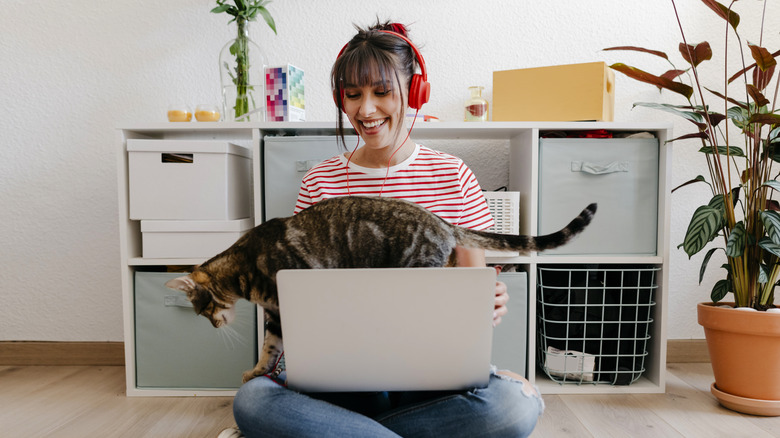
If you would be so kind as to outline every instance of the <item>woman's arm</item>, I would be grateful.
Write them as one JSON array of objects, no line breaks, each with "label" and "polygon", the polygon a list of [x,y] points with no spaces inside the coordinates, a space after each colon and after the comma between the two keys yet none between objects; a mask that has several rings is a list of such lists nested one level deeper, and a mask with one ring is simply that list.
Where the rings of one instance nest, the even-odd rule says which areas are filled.
[{"label": "woman's arm", "polygon": [[[457,266],[463,267],[482,267],[486,266],[484,249],[472,249],[456,246]],[[503,282],[497,281],[496,284],[495,299],[494,322],[494,326],[499,324],[502,318],[508,311],[506,305],[509,299],[507,288]],[[496,272],[500,272],[499,267]]]}]

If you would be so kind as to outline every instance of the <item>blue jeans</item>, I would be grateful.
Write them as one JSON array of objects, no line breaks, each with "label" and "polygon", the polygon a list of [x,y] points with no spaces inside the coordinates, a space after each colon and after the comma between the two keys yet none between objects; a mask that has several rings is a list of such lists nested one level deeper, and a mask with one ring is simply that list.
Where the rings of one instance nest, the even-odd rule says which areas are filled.
[{"label": "blue jeans", "polygon": [[241,431],[247,438],[260,437],[319,437],[358,438],[404,437],[529,437],[544,408],[542,399],[526,380],[520,381],[495,374],[491,375],[488,387],[463,391],[376,393],[299,393],[282,386],[285,376],[283,372],[278,381],[264,376],[255,378],[242,386],[235,397],[233,406],[235,419]]}]

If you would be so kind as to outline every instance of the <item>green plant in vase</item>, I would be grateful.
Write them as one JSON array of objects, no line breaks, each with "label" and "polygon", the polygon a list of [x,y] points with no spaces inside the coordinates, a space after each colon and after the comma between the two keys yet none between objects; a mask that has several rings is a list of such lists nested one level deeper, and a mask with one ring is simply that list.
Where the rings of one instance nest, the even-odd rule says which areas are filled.
[{"label": "green plant in vase", "polygon": [[[644,106],[672,113],[692,123],[692,131],[673,140],[696,139],[701,144],[699,150],[708,167],[708,179],[700,175],[684,184],[707,183],[713,195],[706,203],[695,210],[681,245],[689,257],[703,250],[709,243],[719,238],[724,245],[708,250],[699,271],[700,282],[710,259],[716,251],[723,250],[727,260],[724,278],[717,282],[711,292],[712,302],[718,302],[732,291],[737,306],[764,310],[773,306],[774,290],[780,276],[780,183],[780,115],[776,106],[780,79],[775,74],[777,57],[780,51],[771,52],[762,45],[764,33],[777,32],[777,20],[767,18],[764,0],[759,29],[750,29],[750,40],[744,40],[738,29],[740,17],[731,7],[737,0],[726,6],[714,0],[701,0],[709,9],[723,19],[723,25],[711,30],[725,41],[719,71],[732,73],[717,79],[711,84],[705,84],[703,70],[714,56],[709,42],[690,44],[687,40],[675,2],[671,0],[682,39],[678,50],[686,64],[685,69],[678,69],[665,52],[632,46],[613,47],[604,50],[630,50],[664,58],[672,68],[659,76],[622,63],[612,64],[611,68],[633,79],[647,83],[682,96],[683,104],[651,103],[635,103],[634,106]],[[739,51],[737,65],[729,65],[729,49]]]},{"label": "green plant in vase", "polygon": [[[248,22],[254,21],[258,15],[262,16],[269,27],[276,33],[275,22],[266,7],[271,0],[236,0],[229,4],[224,0],[216,0],[217,6],[210,11],[214,13],[226,13],[233,17],[228,23],[237,22],[237,37],[226,45],[220,56],[220,72],[222,84],[223,100],[223,110],[226,116],[233,120],[251,121],[255,119],[261,120],[262,114],[255,114],[263,110],[263,95],[255,97],[255,91],[262,95],[263,74],[262,70],[265,62],[259,47],[248,36]],[[260,107],[256,106],[259,101]]]}]

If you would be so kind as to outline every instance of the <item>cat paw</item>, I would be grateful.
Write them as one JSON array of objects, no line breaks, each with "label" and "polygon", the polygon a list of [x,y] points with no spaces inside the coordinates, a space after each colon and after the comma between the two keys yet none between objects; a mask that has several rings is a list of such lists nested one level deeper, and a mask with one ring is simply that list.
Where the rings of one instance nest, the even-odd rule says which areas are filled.
[{"label": "cat paw", "polygon": [[259,369],[257,368],[245,371],[242,375],[243,384],[251,380],[256,377],[265,375],[271,372],[271,370],[264,367]]},{"label": "cat paw", "polygon": [[242,383],[246,383],[256,377],[262,375],[260,374],[255,374],[255,370],[248,370],[243,373],[242,378]]}]

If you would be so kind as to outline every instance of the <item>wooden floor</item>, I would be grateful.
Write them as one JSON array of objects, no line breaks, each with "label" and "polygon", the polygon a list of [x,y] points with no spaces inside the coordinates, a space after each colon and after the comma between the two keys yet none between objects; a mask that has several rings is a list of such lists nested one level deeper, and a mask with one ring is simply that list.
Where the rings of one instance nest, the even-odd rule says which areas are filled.
[{"label": "wooden floor", "polygon": [[[223,428],[233,425],[231,409],[233,399],[225,397],[151,398],[147,397],[127,398],[124,393],[124,368],[119,366],[53,366],[47,367],[24,366],[20,367],[0,367],[0,437],[51,437],[66,438],[113,437],[197,437],[214,438]],[[678,437],[780,437],[780,418],[767,418],[742,415],[720,407],[709,392],[712,375],[709,363],[690,363],[668,365],[666,394],[598,395],[582,395],[544,396],[547,409],[532,437],[644,437],[661,438]]]}]

